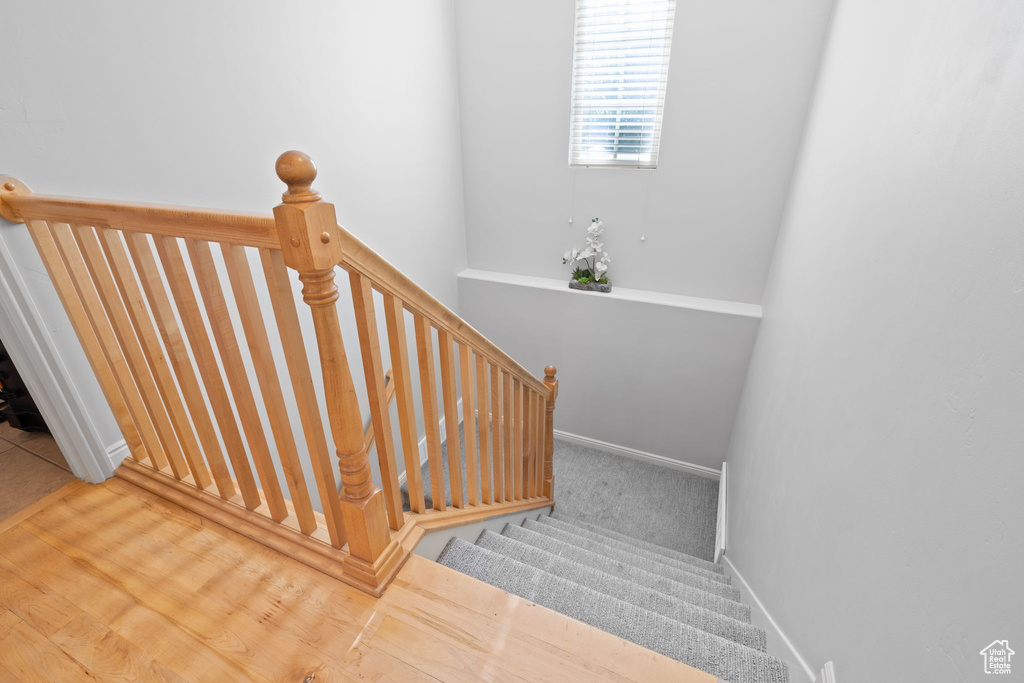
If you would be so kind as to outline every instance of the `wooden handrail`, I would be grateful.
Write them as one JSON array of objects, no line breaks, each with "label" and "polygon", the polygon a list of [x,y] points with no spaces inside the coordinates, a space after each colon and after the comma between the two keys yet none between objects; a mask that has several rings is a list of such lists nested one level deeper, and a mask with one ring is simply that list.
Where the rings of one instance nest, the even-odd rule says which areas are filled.
[{"label": "wooden handrail", "polygon": [[[28,218],[165,236],[209,240],[215,237],[218,242],[258,248],[281,249],[275,218],[261,213],[228,211],[167,205],[43,195],[21,191],[0,194],[0,214],[13,222],[23,222]],[[492,342],[367,245],[339,225],[341,252],[339,262],[346,270],[359,272],[371,280],[376,288],[399,298],[406,309],[424,316],[437,328],[445,331],[534,390],[545,394],[549,391],[544,383]]]},{"label": "wooden handrail", "polygon": [[250,247],[280,249],[274,217],[258,213],[234,212],[166,205],[85,199],[18,192],[0,193],[0,200],[3,206],[0,214],[12,222],[24,222],[28,219],[74,224],[167,236],[211,240]]},{"label": "wooden handrail", "polygon": [[340,264],[347,269],[362,273],[372,280],[376,288],[402,300],[406,309],[419,314],[431,321],[435,327],[448,333],[458,341],[473,348],[476,353],[483,356],[537,392],[547,395],[550,390],[544,383],[507,354],[499,347],[428,293],[393,265],[339,225],[342,256]]}]

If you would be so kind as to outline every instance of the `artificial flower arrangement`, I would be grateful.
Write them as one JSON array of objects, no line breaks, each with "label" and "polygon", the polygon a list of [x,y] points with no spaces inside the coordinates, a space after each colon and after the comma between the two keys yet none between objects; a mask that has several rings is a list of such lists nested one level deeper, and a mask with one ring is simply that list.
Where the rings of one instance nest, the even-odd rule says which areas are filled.
[{"label": "artificial flower arrangement", "polygon": [[604,245],[602,241],[602,236],[604,231],[603,222],[598,218],[594,218],[587,230],[586,246],[583,250],[575,249],[565,252],[563,256],[563,264],[572,264],[574,268],[569,284],[570,288],[594,291],[611,292],[611,282],[607,273],[611,259],[607,251],[602,252]]}]

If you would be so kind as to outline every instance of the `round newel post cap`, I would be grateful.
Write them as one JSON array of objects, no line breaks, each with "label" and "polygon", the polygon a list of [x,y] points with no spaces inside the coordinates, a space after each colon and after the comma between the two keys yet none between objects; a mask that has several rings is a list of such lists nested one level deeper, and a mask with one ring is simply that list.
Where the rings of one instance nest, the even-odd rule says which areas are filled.
[{"label": "round newel post cap", "polygon": [[545,379],[554,379],[557,373],[557,367],[549,365],[545,367]]},{"label": "round newel post cap", "polygon": [[320,193],[314,190],[311,186],[317,175],[317,169],[311,158],[303,152],[292,150],[279,155],[275,166],[277,175],[288,187],[288,191],[281,196],[284,203],[307,203],[319,201],[321,197]]}]

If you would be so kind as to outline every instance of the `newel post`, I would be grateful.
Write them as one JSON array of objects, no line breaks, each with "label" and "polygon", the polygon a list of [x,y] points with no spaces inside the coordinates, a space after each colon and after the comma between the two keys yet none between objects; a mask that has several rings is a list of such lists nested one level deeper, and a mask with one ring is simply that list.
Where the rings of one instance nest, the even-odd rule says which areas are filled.
[{"label": "newel post", "polygon": [[334,205],[321,200],[321,195],[310,186],[317,175],[312,159],[300,152],[290,150],[280,156],[276,164],[277,175],[288,187],[274,213],[284,260],[287,266],[297,271],[303,286],[303,299],[311,308],[321,363],[329,420],[338,458],[342,483],[341,510],[349,549],[344,568],[345,573],[371,588],[379,586],[390,538],[382,491],[374,485],[364,439],[362,414],[358,403],[342,336],[336,303],[339,295],[335,282],[335,267],[341,260],[341,241]]},{"label": "newel post", "polygon": [[542,493],[544,497],[551,498],[553,494],[553,419],[556,399],[558,392],[558,381],[556,377],[557,369],[553,366],[546,366],[544,384],[550,388],[550,395],[546,402],[544,448],[544,463]]}]

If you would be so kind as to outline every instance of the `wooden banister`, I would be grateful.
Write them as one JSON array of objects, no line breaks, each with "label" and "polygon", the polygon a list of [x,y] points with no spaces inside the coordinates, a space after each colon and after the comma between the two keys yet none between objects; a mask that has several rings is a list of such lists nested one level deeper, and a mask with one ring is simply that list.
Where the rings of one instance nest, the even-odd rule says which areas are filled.
[{"label": "wooden banister", "polygon": [[233,212],[165,205],[114,201],[103,201],[15,192],[3,195],[4,217],[13,222],[23,222],[30,219],[116,229],[121,231],[218,241],[252,247],[279,248],[276,225],[273,218],[264,214],[243,212]]},{"label": "wooden banister", "polygon": [[[287,187],[272,215],[36,195],[15,178],[0,175],[0,217],[26,223],[132,454],[116,474],[374,595],[380,595],[424,533],[552,505],[553,413],[558,384],[551,366],[542,381],[338,224],[334,208],[313,189],[316,167],[302,152],[286,152],[277,160],[277,174]],[[368,406],[361,406],[346,347],[357,343]],[[323,387],[314,382],[315,364],[302,333],[312,323]],[[427,510],[421,456],[429,461],[431,509]],[[355,321],[356,339],[343,339],[340,315]],[[409,493],[404,497],[398,486],[403,465]],[[296,306],[296,273],[305,306]],[[420,452],[419,436],[425,435],[425,454]],[[350,288],[343,299],[338,286]]]},{"label": "wooden banister", "polygon": [[343,228],[339,227],[341,250],[340,264],[347,269],[359,271],[371,279],[379,291],[396,296],[403,301],[405,308],[430,320],[434,327],[447,333],[505,371],[525,385],[544,395],[550,390],[537,378],[486,337],[463,320],[385,259]]}]

